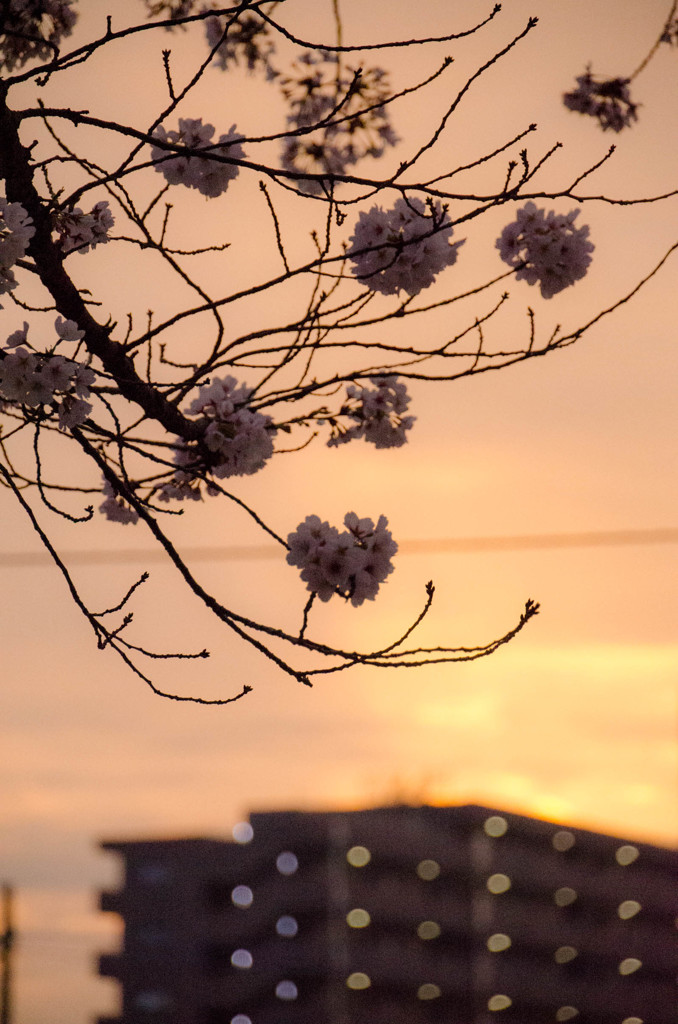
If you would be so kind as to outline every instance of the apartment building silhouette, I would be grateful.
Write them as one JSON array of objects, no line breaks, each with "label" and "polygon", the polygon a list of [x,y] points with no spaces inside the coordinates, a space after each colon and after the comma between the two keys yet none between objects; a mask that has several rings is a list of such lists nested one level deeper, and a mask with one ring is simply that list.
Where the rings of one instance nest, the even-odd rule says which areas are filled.
[{"label": "apartment building silhouette", "polygon": [[558,1024],[675,1024],[678,1019],[677,853],[673,851],[484,807],[393,806],[359,811],[322,813],[290,812],[256,813],[234,830],[234,841],[199,838],[102,843],[103,849],[121,856],[125,866],[121,890],[101,894],[101,909],[122,915],[125,925],[122,951],[100,957],[99,974],[120,980],[121,1015],[99,1018],[99,1024]]}]

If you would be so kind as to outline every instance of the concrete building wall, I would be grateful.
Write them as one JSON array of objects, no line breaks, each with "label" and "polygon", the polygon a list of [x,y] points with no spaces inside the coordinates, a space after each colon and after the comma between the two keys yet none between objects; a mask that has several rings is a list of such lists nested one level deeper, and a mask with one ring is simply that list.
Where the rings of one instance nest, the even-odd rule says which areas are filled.
[{"label": "concrete building wall", "polygon": [[251,815],[252,839],[246,843],[196,839],[102,844],[123,857],[126,877],[120,893],[102,895],[102,908],[121,914],[126,924],[121,955],[102,957],[99,970],[122,981],[122,1012],[117,1024],[439,1024],[541,1024],[571,1020],[585,1024],[675,1024],[677,999],[676,856],[673,852],[485,808],[394,807],[336,813],[277,812]]}]

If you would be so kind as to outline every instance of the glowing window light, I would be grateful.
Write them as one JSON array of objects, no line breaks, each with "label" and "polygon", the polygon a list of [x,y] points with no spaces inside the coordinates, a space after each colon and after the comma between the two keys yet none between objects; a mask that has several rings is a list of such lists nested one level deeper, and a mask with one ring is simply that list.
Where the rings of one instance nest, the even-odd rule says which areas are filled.
[{"label": "glowing window light", "polygon": [[489,891],[493,894],[501,894],[509,890],[511,886],[511,881],[509,877],[502,873],[497,873],[492,875],[487,879],[486,886]]},{"label": "glowing window light", "polygon": [[558,948],[555,952],[554,959],[557,964],[564,964],[569,963],[577,957],[578,953],[577,949],[574,947],[569,945],[565,945]]},{"label": "glowing window light", "polygon": [[635,900],[624,900],[619,906],[617,912],[620,919],[627,920],[635,916],[642,908],[641,904]]},{"label": "glowing window light", "polygon": [[246,909],[250,907],[253,901],[253,892],[248,886],[242,885],[238,885],[232,890],[231,899],[234,905],[242,909]]},{"label": "glowing window light", "polygon": [[417,928],[417,934],[420,939],[425,940],[429,940],[437,938],[441,933],[441,929],[438,923],[433,921],[422,921]]},{"label": "glowing window light", "polygon": [[578,1009],[570,1005],[566,1005],[559,1008],[556,1012],[556,1021],[561,1022],[565,1022],[573,1019],[580,1014],[579,1013]]},{"label": "glowing window light", "polygon": [[231,1024],[252,1024],[251,1019],[247,1016],[243,1014],[236,1014],[231,1020]]},{"label": "glowing window light", "polygon": [[633,1016],[634,1017],[628,1017],[623,1020],[621,1024],[644,1024],[644,1022],[641,1018]]},{"label": "glowing window light", "polygon": [[569,906],[575,902],[578,897],[576,891],[570,887],[565,886],[560,888],[555,891],[553,898],[557,906],[562,907]]},{"label": "glowing window light", "polygon": [[488,1010],[493,1011],[500,1011],[508,1008],[512,1005],[512,1001],[510,997],[504,994],[496,994],[491,996],[487,1004]]},{"label": "glowing window light", "polygon": [[511,939],[507,934],[501,933],[495,933],[489,937],[486,944],[487,948],[490,952],[501,952],[507,950],[511,945]]},{"label": "glowing window light", "polygon": [[417,993],[417,998],[423,1001],[432,1000],[438,998],[442,995],[441,989],[438,985],[431,983],[425,983],[420,986]]},{"label": "glowing window light", "polygon": [[352,972],[346,980],[346,986],[353,990],[364,990],[370,987],[371,983],[371,980],[367,974],[363,972]]},{"label": "glowing window light", "polygon": [[626,844],[618,848],[615,853],[615,858],[618,864],[622,866],[627,866],[634,862],[639,856],[639,850],[634,846]]},{"label": "glowing window light", "polygon": [[234,951],[231,957],[231,964],[238,969],[248,969],[252,967],[253,963],[253,958],[251,953],[247,950],[242,948]]},{"label": "glowing window light", "polygon": [[298,931],[298,923],[294,917],[287,915],[282,915],[276,923],[276,931],[279,936],[284,937],[295,937]]},{"label": "glowing window light", "polygon": [[236,824],[232,830],[233,839],[240,844],[248,844],[253,838],[254,832],[252,827],[249,822],[242,821]]},{"label": "glowing window light", "polygon": [[286,1001],[294,1001],[298,996],[298,990],[296,984],[289,980],[283,980],[277,984],[275,991],[276,998]]},{"label": "glowing window light", "polygon": [[416,871],[419,878],[426,881],[431,881],[438,877],[440,873],[440,865],[435,860],[429,859],[422,860],[417,866]]},{"label": "glowing window light", "polygon": [[364,867],[370,862],[371,858],[370,850],[363,846],[358,845],[353,847],[346,853],[346,858],[349,864],[354,867]]},{"label": "glowing window light", "polygon": [[371,922],[371,918],[369,912],[361,908],[354,908],[347,914],[346,919],[348,925],[352,928],[358,929],[367,927]]},{"label": "glowing window light", "polygon": [[618,968],[620,975],[625,976],[634,973],[642,967],[642,961],[637,958],[630,957],[625,959],[620,963]]},{"label": "glowing window light", "polygon": [[504,835],[508,828],[508,823],[505,818],[498,816],[490,816],[484,823],[483,827],[485,834],[493,838],[498,838]]},{"label": "glowing window light", "polygon": [[298,868],[298,860],[294,853],[288,851],[284,851],[279,854],[276,861],[277,870],[282,874],[286,876],[294,874]]},{"label": "glowing window light", "polygon": [[572,848],[575,844],[576,840],[575,836],[570,832],[565,830],[557,831],[552,838],[552,844],[555,850],[559,852],[565,852]]}]

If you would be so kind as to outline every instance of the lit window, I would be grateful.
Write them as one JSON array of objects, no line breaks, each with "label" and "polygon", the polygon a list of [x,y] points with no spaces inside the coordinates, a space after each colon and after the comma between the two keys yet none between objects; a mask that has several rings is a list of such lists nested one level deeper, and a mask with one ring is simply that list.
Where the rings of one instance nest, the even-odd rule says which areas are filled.
[{"label": "lit window", "polygon": [[252,967],[253,963],[253,958],[251,953],[245,949],[236,949],[231,957],[231,964],[235,967],[241,969],[248,969]]},{"label": "lit window", "polygon": [[496,994],[491,996],[488,1002],[487,1006],[490,1011],[498,1011],[506,1009],[512,1005],[512,1001],[510,997],[504,994]]},{"label": "lit window", "polygon": [[554,959],[557,964],[565,964],[570,962],[576,958],[578,954],[576,947],[565,945],[558,948],[555,952]]},{"label": "lit window", "polygon": [[295,937],[298,931],[298,923],[294,917],[287,915],[282,915],[276,923],[276,933],[282,937]]},{"label": "lit window", "polygon": [[502,952],[511,947],[511,940],[509,936],[503,933],[495,933],[489,937],[486,944],[487,948],[490,952]]},{"label": "lit window", "polygon": [[243,1014],[238,1014],[231,1019],[231,1024],[252,1024],[251,1019],[247,1016]]},{"label": "lit window", "polygon": [[441,933],[440,925],[433,921],[424,921],[419,924],[417,931],[418,937],[423,940],[428,940],[437,938]]},{"label": "lit window", "polygon": [[627,866],[634,862],[639,857],[639,851],[635,846],[629,845],[623,845],[618,848],[615,854],[615,858],[618,864],[622,866]]},{"label": "lit window", "polygon": [[296,999],[298,995],[298,989],[294,982],[287,980],[285,980],[278,983],[275,990],[276,997],[282,1000],[288,1001],[292,1001]]},{"label": "lit window", "polygon": [[417,994],[418,999],[425,1001],[428,1000],[432,1000],[440,997],[442,993],[438,985],[430,983],[425,983],[419,987]]},{"label": "lit window", "polygon": [[368,864],[372,858],[370,852],[365,846],[354,846],[347,852],[346,857],[349,864],[354,867],[362,867]]},{"label": "lit window", "polygon": [[430,881],[438,877],[440,873],[440,866],[435,860],[425,859],[418,864],[416,870],[417,875],[423,880]]},{"label": "lit window", "polygon": [[634,957],[630,957],[623,960],[619,965],[619,973],[624,976],[632,974],[642,967],[642,961]]},{"label": "lit window", "polygon": [[552,844],[555,850],[559,852],[565,852],[573,847],[576,841],[575,836],[570,831],[560,830],[553,835]]},{"label": "lit window", "polygon": [[489,836],[495,838],[501,837],[506,833],[508,826],[506,819],[500,816],[490,816],[485,822],[483,826],[484,832]]},{"label": "lit window", "polygon": [[574,1006],[566,1005],[559,1008],[556,1013],[556,1021],[561,1022],[570,1021],[579,1015],[579,1012]]},{"label": "lit window", "polygon": [[641,1018],[633,1016],[626,1018],[622,1021],[622,1024],[644,1024],[644,1022]]},{"label": "lit window", "polygon": [[368,975],[363,972],[354,972],[346,979],[346,984],[350,989],[357,990],[363,990],[369,988],[371,984],[371,981]]},{"label": "lit window", "polygon": [[553,899],[557,906],[564,907],[571,905],[576,901],[577,897],[576,891],[570,887],[561,887],[555,891]]},{"label": "lit window", "polygon": [[286,851],[279,854],[276,861],[277,870],[282,874],[288,876],[294,874],[298,868],[298,860],[294,853]]},{"label": "lit window", "polygon": [[347,922],[350,927],[359,929],[366,927],[370,924],[371,920],[370,914],[366,910],[359,908],[354,908],[347,914],[346,919]]},{"label": "lit window", "polygon": [[242,885],[238,885],[232,890],[231,899],[234,905],[243,909],[250,907],[253,901],[253,892],[248,886]]},{"label": "lit window", "polygon": [[507,875],[500,873],[491,875],[487,880],[486,885],[489,891],[494,894],[501,894],[509,890],[511,886],[511,880]]},{"label": "lit window", "polygon": [[232,830],[233,839],[240,844],[248,844],[252,839],[254,834],[252,826],[247,822],[242,821],[236,824]]},{"label": "lit window", "polygon": [[619,906],[617,912],[619,917],[623,920],[627,920],[635,916],[641,909],[641,905],[638,901],[632,900],[625,900]]}]

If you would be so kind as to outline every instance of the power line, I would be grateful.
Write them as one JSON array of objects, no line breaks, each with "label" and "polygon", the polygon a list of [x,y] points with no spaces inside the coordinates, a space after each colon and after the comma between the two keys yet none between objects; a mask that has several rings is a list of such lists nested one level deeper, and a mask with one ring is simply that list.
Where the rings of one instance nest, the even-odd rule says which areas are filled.
[{"label": "power line", "polygon": [[[468,553],[488,551],[508,551],[586,547],[641,546],[678,543],[678,527],[617,530],[494,536],[454,537],[405,540],[399,543],[399,554],[429,554]],[[164,561],[167,555],[160,549],[131,548],[114,550],[98,549],[59,552],[65,563],[76,565],[94,565]],[[189,546],[181,549],[186,561],[223,561],[266,560],[280,557],[280,547],[271,545]],[[30,568],[52,564],[47,551],[0,553],[0,568]]]}]

